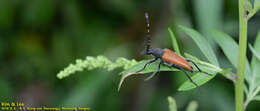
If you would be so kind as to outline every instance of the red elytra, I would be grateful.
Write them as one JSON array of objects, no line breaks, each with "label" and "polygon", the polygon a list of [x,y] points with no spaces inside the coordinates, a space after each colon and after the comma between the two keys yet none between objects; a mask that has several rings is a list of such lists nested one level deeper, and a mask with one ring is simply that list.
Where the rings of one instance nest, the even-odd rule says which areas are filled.
[{"label": "red elytra", "polygon": [[190,65],[187,61],[187,60],[178,55],[174,52],[169,49],[165,48],[167,49],[164,49],[164,52],[162,56],[162,59],[166,62],[173,64],[175,64],[182,67],[183,68],[189,71],[193,70],[192,69]]}]

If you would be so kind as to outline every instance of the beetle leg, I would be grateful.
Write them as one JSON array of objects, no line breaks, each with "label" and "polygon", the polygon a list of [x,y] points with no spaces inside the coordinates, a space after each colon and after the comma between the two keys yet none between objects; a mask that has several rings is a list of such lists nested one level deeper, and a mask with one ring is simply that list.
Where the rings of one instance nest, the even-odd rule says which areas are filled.
[{"label": "beetle leg", "polygon": [[155,72],[147,78],[144,80],[146,81],[150,79],[156,75],[156,74],[160,72],[160,66],[163,62],[164,61],[160,60],[160,63],[159,63],[157,71]]},{"label": "beetle leg", "polygon": [[187,76],[191,83],[192,83],[197,87],[199,87],[192,79],[185,70],[181,67],[175,64],[172,64],[172,67],[176,68],[180,70],[185,73],[186,77]]},{"label": "beetle leg", "polygon": [[152,63],[156,61],[157,59],[158,61],[158,58],[154,58],[156,59],[150,61],[145,64],[143,68],[138,71],[137,72],[137,73],[143,71],[146,67],[147,65]]},{"label": "beetle leg", "polygon": [[[212,74],[210,74],[201,70],[196,63],[191,60],[187,59],[187,61],[192,63],[198,70],[198,72],[201,72],[208,75],[212,76]],[[196,72],[192,70],[191,72],[194,73],[192,72]]]}]

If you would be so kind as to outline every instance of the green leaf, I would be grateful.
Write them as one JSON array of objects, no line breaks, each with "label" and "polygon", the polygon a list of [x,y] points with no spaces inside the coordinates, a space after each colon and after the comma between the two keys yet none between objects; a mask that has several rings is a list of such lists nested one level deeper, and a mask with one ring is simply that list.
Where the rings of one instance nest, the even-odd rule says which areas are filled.
[{"label": "green leaf", "polygon": [[[210,31],[210,33],[212,36],[220,46],[226,56],[233,66],[236,68],[238,67],[238,44],[228,35],[224,33],[219,31],[213,30],[214,31]],[[245,77],[248,82],[250,81],[249,78],[251,73],[249,63],[247,59],[246,58],[245,69]]]},{"label": "green leaf", "polygon": [[251,44],[249,44],[249,48],[250,50],[256,58],[260,61],[260,54],[258,54],[256,50],[255,50]]},{"label": "green leaf", "polygon": [[224,15],[222,14],[223,12],[223,0],[211,0],[209,3],[208,0],[194,0],[193,3],[193,7],[196,25],[198,31],[207,39],[211,46],[214,50],[215,51],[217,45],[215,41],[214,41],[212,37],[211,38],[208,32],[209,29],[221,29],[223,24],[223,19],[222,19]]},{"label": "green leaf", "polygon": [[253,88],[255,88],[255,87],[260,85],[260,59],[258,59],[260,54],[260,31],[257,36],[254,44],[254,49],[250,44],[249,47],[253,53],[254,57],[253,55],[251,63],[252,73],[252,77],[251,81],[250,81]]},{"label": "green leaf", "polygon": [[258,101],[260,101],[260,95],[256,96],[253,98],[253,100]]},{"label": "green leaf", "polygon": [[186,111],[196,111],[198,107],[198,102],[196,101],[191,101],[187,107]]},{"label": "green leaf", "polygon": [[206,39],[198,32],[190,28],[182,26],[179,26],[182,30],[192,38],[198,46],[202,52],[210,62],[211,63],[217,66],[219,66],[219,64],[217,60],[216,56],[212,48]]},{"label": "green leaf", "polygon": [[260,0],[255,0],[254,3],[254,10],[257,12],[260,8]]},{"label": "green leaf", "polygon": [[257,13],[260,8],[260,0],[255,0],[254,3],[254,8],[250,11],[248,15],[248,19],[249,19],[255,15]]},{"label": "green leaf", "polygon": [[[203,85],[204,84],[210,80],[214,78],[217,73],[218,72],[212,72],[212,71],[209,73],[213,75],[211,76],[201,73],[198,73],[191,77],[194,82],[199,86]],[[190,90],[196,88],[196,86],[188,80],[184,82],[178,89],[178,91],[185,91]],[[211,71],[208,69],[206,71],[206,67],[203,67],[203,68],[200,66],[201,69],[207,72]]]},{"label": "green leaf", "polygon": [[246,0],[244,3],[244,8],[249,12],[251,12],[253,9],[253,7],[250,1],[248,0]]},{"label": "green leaf", "polygon": [[248,15],[248,20],[255,15],[260,8],[260,0],[255,0],[254,2],[254,6],[253,10],[250,11]]},{"label": "green leaf", "polygon": [[[136,72],[143,68],[144,66],[147,62],[152,60],[152,59],[150,60],[146,60],[142,61],[138,64],[120,73],[122,77],[121,78],[118,88],[118,92],[119,91],[124,80],[128,77],[132,75],[141,74],[147,74],[152,72],[156,72],[158,70],[159,60],[155,61],[157,62],[152,63],[149,65],[147,65],[147,66],[144,70],[139,73],[134,73]],[[169,66],[161,65],[160,70],[161,71],[178,71],[177,69],[168,67]]]},{"label": "green leaf", "polygon": [[[121,76],[122,74],[122,76],[128,73],[135,72],[136,72],[143,68],[145,64],[149,61],[154,60],[152,59],[148,59],[150,60],[145,60],[141,61],[137,64],[133,66],[132,67],[127,69],[120,73]],[[159,58],[157,61],[148,65],[147,66],[144,70],[139,73],[145,74],[157,71],[158,70],[159,60],[160,62]],[[161,65],[160,70],[161,71],[177,71],[177,69],[173,68],[163,65]]]},{"label": "green leaf", "polygon": [[179,48],[178,43],[175,36],[173,32],[169,27],[168,30],[170,34],[170,36],[172,40],[173,48],[178,55],[181,55]]},{"label": "green leaf", "polygon": [[[185,53],[185,56],[190,59],[194,61],[202,70],[211,74],[212,74],[212,76],[206,75],[208,74],[200,73],[200,72],[191,77],[194,82],[198,84],[198,86],[200,86],[204,84],[210,80],[214,78],[217,73],[229,73],[230,69],[230,68],[223,70],[218,67],[208,63],[201,61],[194,57],[190,55]],[[178,89],[178,91],[185,91],[190,90],[194,88],[195,88],[197,87],[188,80],[184,82]]]},{"label": "green leaf", "polygon": [[169,106],[169,111],[177,111],[177,107],[176,102],[174,99],[174,97],[173,99],[170,95],[168,98]]}]

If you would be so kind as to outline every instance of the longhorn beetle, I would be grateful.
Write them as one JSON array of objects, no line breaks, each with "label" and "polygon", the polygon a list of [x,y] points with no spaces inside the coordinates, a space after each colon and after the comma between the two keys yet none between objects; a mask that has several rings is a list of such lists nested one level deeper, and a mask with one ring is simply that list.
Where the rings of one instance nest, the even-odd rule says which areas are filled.
[{"label": "longhorn beetle", "polygon": [[[208,75],[212,75],[208,73],[203,71],[191,60],[185,59],[182,57],[178,55],[169,49],[165,48],[166,49],[162,49],[156,48],[157,49],[152,49],[150,44],[151,42],[150,26],[149,17],[148,13],[146,11],[145,15],[146,27],[146,34],[145,47],[146,45],[145,55],[150,55],[154,56],[154,59],[150,61],[149,61],[145,64],[143,68],[138,71],[137,72],[137,73],[143,71],[146,67],[147,65],[157,61],[158,60],[160,60],[157,71],[155,72],[150,76],[145,80],[147,80],[153,77],[155,74],[160,72],[160,65],[163,64],[169,67],[172,67],[178,69],[183,72],[184,72],[186,76],[187,76],[191,83],[193,83],[197,88],[198,86],[191,78],[186,71],[193,73],[197,72],[201,72],[206,74]],[[193,64],[198,70],[199,71],[194,71],[192,66],[189,63],[189,62]]]}]

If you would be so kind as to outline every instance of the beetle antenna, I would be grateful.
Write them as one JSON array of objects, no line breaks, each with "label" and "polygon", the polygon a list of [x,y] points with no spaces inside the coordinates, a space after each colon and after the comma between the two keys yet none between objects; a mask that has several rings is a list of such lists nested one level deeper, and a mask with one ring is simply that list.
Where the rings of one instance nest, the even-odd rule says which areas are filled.
[{"label": "beetle antenna", "polygon": [[150,46],[151,42],[151,38],[150,29],[150,24],[149,15],[146,11],[145,13],[145,17],[146,27],[146,41],[145,39],[146,52],[144,53],[148,54],[149,53],[151,49],[151,44]]}]

